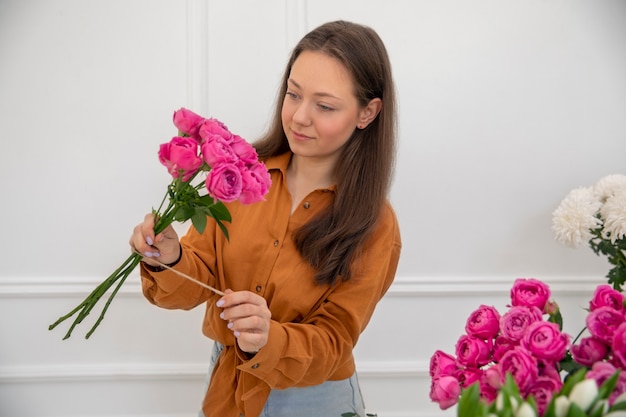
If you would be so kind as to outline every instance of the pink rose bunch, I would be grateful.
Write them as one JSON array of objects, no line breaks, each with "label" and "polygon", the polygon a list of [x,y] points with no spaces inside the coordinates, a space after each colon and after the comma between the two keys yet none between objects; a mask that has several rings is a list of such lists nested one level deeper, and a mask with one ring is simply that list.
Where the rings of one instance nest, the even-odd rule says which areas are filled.
[{"label": "pink rose bunch", "polygon": [[[624,305],[624,295],[607,284],[597,286],[589,305],[589,313],[586,319],[586,325],[589,336],[581,338],[579,342],[571,346],[571,353],[575,362],[590,369],[585,378],[595,379],[599,386],[619,369],[626,369],[626,309]],[[626,373],[621,373],[614,391],[609,399],[610,404],[618,396],[626,391]]]},{"label": "pink rose bunch", "polygon": [[559,309],[550,299],[551,294],[548,286],[539,280],[519,278],[515,281],[510,293],[512,302],[507,312],[501,315],[495,307],[483,305],[470,314],[466,322],[465,333],[457,340],[454,356],[439,350],[435,352],[430,361],[430,374],[432,379],[430,396],[431,400],[438,403],[441,409],[449,408],[457,403],[462,390],[477,382],[480,388],[480,395],[488,404],[494,401],[508,374],[512,376],[523,398],[534,396],[540,414],[544,411],[552,399],[554,393],[558,392],[562,386],[559,363],[567,355],[570,337],[561,331],[559,325],[548,320]]},{"label": "pink rose bunch", "polygon": [[270,176],[264,164],[258,160],[256,150],[240,136],[234,134],[219,120],[212,118],[204,118],[185,108],[174,111],[173,121],[179,132],[179,136],[173,137],[171,141],[160,146],[159,153],[159,160],[174,178],[180,178],[184,182],[190,181],[200,171],[208,171],[205,183],[208,194],[218,201],[229,202],[237,200],[244,204],[251,204],[263,200],[271,184]]},{"label": "pink rose bunch", "polygon": [[[213,118],[205,118],[185,108],[174,111],[173,122],[179,134],[160,146],[158,153],[160,163],[166,167],[172,178],[159,207],[152,210],[156,220],[154,228],[155,234],[160,233],[173,222],[184,222],[191,219],[194,229],[203,234],[209,217],[214,219],[228,240],[228,230],[222,222],[231,222],[230,213],[224,205],[236,200],[244,205],[262,201],[271,184],[270,175],[263,163],[259,161],[256,150],[242,138],[230,132],[222,122]],[[118,291],[130,274],[141,262],[143,255],[133,252],[76,307],[49,326],[49,330],[56,328],[59,324],[74,316],[74,320],[64,338],[69,338],[74,330],[100,301],[107,291],[114,287],[96,322],[84,337],[89,338],[100,324]],[[208,172],[205,181],[191,184],[200,172]],[[200,191],[204,185],[206,193]]]}]

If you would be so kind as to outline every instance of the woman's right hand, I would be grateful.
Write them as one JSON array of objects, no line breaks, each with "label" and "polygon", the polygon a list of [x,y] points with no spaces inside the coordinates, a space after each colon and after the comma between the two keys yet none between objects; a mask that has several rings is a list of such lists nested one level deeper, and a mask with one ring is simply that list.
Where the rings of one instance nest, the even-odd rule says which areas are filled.
[{"label": "woman's right hand", "polygon": [[155,219],[154,214],[150,213],[145,216],[144,221],[135,227],[129,241],[130,246],[133,251],[141,253],[144,257],[143,262],[153,266],[158,266],[158,264],[150,260],[155,259],[161,263],[166,264],[170,264],[176,262],[180,257],[181,250],[178,235],[172,226],[170,225],[162,232],[157,235],[154,234]]}]

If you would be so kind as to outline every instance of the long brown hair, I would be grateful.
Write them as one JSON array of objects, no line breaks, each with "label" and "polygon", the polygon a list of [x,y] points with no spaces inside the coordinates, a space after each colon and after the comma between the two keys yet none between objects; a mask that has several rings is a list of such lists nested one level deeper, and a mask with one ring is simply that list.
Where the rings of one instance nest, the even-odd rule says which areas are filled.
[{"label": "long brown hair", "polygon": [[336,21],[321,25],[303,37],[293,50],[284,73],[272,121],[267,133],[254,145],[262,159],[289,151],[289,145],[283,129],[281,117],[282,104],[287,88],[287,82],[294,62],[303,51],[313,51],[325,53],[342,63],[351,75],[354,86],[354,93],[360,105],[365,106],[374,98],[382,99],[382,108],[377,117],[364,129],[356,129],[343,148],[335,169],[337,191],[333,204],[295,232],[294,241],[300,253],[316,270],[315,278],[318,283],[332,285],[340,279],[345,281],[351,278],[350,265],[358,255],[364,242],[374,227],[387,198],[394,167],[396,147],[396,106],[395,91],[388,54],[382,41],[374,30],[366,26],[344,21]]}]

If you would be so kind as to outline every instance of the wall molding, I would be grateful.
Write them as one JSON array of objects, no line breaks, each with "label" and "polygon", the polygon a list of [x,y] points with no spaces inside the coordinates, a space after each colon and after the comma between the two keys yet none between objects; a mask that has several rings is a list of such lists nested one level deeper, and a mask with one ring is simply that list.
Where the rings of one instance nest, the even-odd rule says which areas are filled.
[{"label": "wall molding", "polygon": [[[52,364],[9,366],[0,366],[0,384],[7,383],[73,382],[96,381],[119,381],[190,380],[205,379],[208,368],[208,363],[116,363],[98,364],[94,363],[80,364]],[[428,362],[420,361],[363,361],[356,364],[360,377],[369,379],[384,378],[427,378],[429,374]]]},{"label": "wall molding", "polygon": [[209,3],[205,0],[187,0],[187,98],[188,102],[187,106],[191,109],[200,114],[211,114],[209,110],[209,49]]},{"label": "wall molding", "polygon": [[297,43],[309,30],[308,23],[307,4],[306,0],[285,0],[285,8],[286,6],[285,15],[285,27],[286,31],[285,36],[286,45],[285,46],[287,51],[290,51]]},{"label": "wall molding", "polygon": [[[456,276],[443,276],[439,277],[397,277],[388,292],[387,297],[420,297],[443,296],[498,295],[508,295],[515,278]],[[0,277],[0,297],[39,297],[54,298],[68,296],[87,296],[105,277]],[[564,277],[560,276],[555,276],[544,279],[550,286],[552,293],[562,295],[588,295],[592,293],[596,286],[603,282],[598,280],[597,276]],[[141,287],[138,271],[133,271],[117,295],[126,296],[141,296]]]}]

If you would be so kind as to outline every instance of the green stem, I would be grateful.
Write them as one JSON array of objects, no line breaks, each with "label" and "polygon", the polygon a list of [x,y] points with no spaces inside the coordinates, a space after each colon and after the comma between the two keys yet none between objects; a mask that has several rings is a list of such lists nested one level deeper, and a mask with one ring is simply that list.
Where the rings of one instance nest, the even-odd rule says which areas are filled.
[{"label": "green stem", "polygon": [[61,323],[80,312],[65,335],[64,340],[70,337],[74,329],[92,310],[101,298],[116,281],[123,277],[127,277],[139,263],[141,259],[140,255],[133,253],[125,260],[119,268],[118,268],[93,290],[80,304],[67,314],[61,317],[48,328],[52,330]]},{"label": "green stem", "polygon": [[99,325],[103,319],[111,303],[118,292],[124,283],[127,278],[134,269],[141,261],[141,257],[137,256],[129,267],[121,277],[118,284],[112,293],[109,297],[99,317],[94,325],[86,335],[85,338],[88,339],[93,333]]},{"label": "green stem", "polygon": [[[132,253],[120,266],[91,292],[85,299],[66,315],[62,316],[55,322],[49,326],[49,330],[52,330],[60,324],[71,317],[76,315],[73,322],[65,336],[64,340],[70,337],[75,327],[83,321],[91,312],[99,301],[116,282],[118,282],[116,287],[109,297],[96,322],[86,335],[86,339],[90,337],[102,321],[110,305],[125,281],[131,273],[137,266],[141,262],[142,256],[136,253]],[[189,189],[196,191],[202,184],[195,187],[190,184],[203,169],[199,169],[188,182],[183,182],[179,179],[174,179],[170,184],[159,206],[159,210],[153,211],[156,217],[155,234],[160,233],[173,222],[180,204],[185,202],[189,197]],[[162,215],[160,213],[166,201],[170,196],[167,206]]]}]

